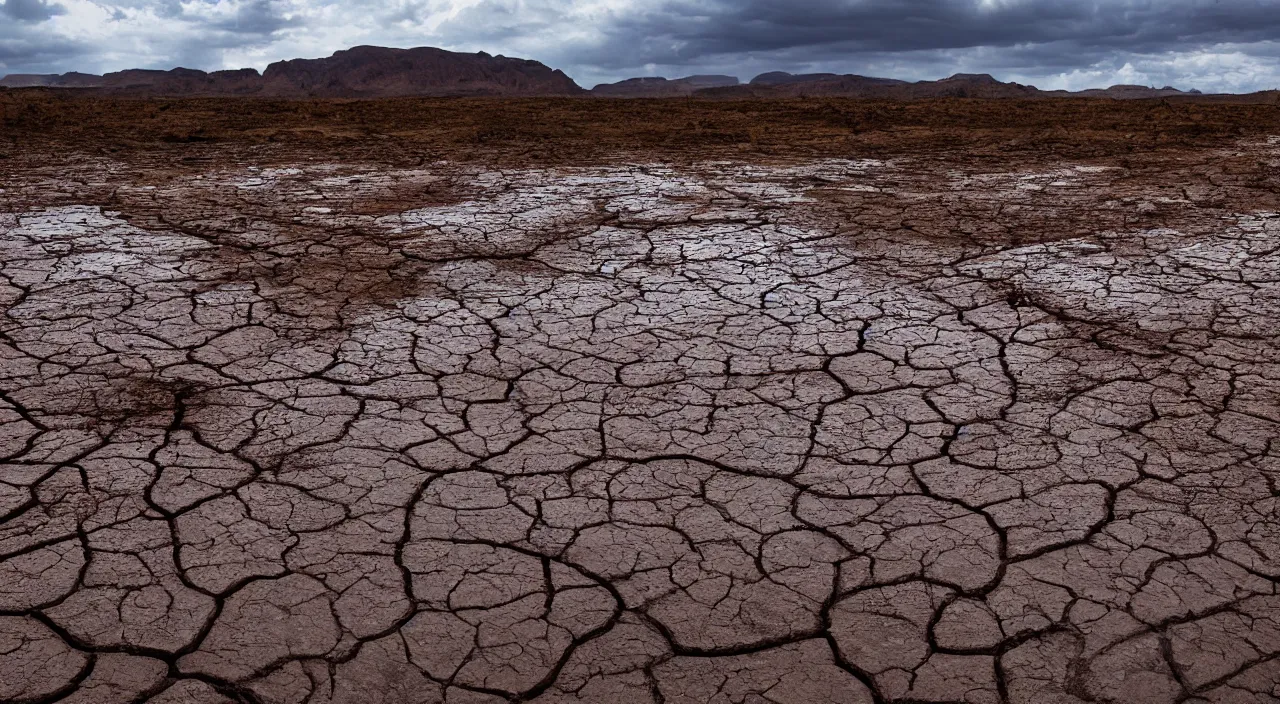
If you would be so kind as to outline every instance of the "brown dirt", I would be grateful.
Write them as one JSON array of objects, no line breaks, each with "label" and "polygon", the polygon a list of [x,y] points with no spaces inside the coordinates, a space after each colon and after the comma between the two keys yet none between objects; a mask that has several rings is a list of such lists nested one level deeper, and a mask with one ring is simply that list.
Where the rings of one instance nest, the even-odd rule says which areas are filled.
[{"label": "brown dirt", "polygon": [[1280,434],[1280,118],[1271,106],[1087,101],[781,102],[396,100],[376,102],[124,101],[34,91],[0,93],[0,702],[85,703],[535,704],[780,702],[790,704],[1269,702],[1280,677],[1280,532],[1275,529]]},{"label": "brown dirt", "polygon": [[271,156],[312,148],[402,161],[439,158],[538,163],[583,163],[638,150],[669,159],[719,154],[742,158],[846,155],[873,156],[913,152],[962,151],[972,160],[1049,155],[1069,158],[1138,156],[1150,150],[1206,146],[1230,139],[1277,132],[1280,112],[1276,105],[1156,100],[1118,101],[1091,99],[1031,100],[981,100],[953,99],[898,102],[844,99],[803,99],[758,101],[551,99],[396,99],[379,101],[216,99],[104,99],[46,90],[0,91],[0,142],[9,152],[39,144],[81,145],[109,151],[158,148],[194,159],[210,144],[238,147]]}]

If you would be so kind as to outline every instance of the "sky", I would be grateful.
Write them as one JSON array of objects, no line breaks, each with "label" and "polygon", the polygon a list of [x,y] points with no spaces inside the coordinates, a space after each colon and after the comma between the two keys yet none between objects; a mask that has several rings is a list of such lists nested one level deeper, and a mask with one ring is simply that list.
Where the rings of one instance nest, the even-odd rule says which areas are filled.
[{"label": "sky", "polygon": [[635,76],[735,75],[745,80],[765,71],[852,73],[910,80],[938,79],[958,72],[981,73],[1046,89],[1079,89],[1124,83],[1218,92],[1243,92],[1280,88],[1280,0],[375,0],[0,0],[0,73],[98,73],[129,68],[261,69],[280,59],[321,57],[354,45],[426,46],[535,59],[564,71],[585,87]]}]

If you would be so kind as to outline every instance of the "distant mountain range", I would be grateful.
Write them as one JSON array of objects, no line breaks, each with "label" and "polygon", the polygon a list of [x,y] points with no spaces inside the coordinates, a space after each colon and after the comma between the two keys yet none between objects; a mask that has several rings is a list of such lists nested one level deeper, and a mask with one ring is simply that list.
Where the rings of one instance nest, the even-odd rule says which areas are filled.
[{"label": "distant mountain range", "polygon": [[709,98],[846,97],[889,99],[914,99],[948,97],[995,98],[1077,97],[1129,99],[1198,95],[1198,91],[1127,85],[1073,92],[1040,90],[1032,86],[1002,82],[986,74],[958,74],[941,80],[912,82],[855,75],[764,73],[744,85],[734,76],[699,75],[682,78],[638,77],[585,90],[563,73],[536,61],[477,53],[457,53],[429,47],[406,49],[360,46],[320,59],[298,59],[273,63],[261,74],[253,69],[207,72],[182,68],[166,71],[134,69],[100,75],[73,73],[57,75],[13,74],[0,79],[0,88],[64,88],[142,97],[226,96],[356,98],[423,96],[586,96],[624,98],[704,97]]},{"label": "distant mountain range", "polygon": [[298,59],[273,63],[261,74],[253,69],[207,72],[182,68],[167,71],[134,69],[97,76],[79,73],[56,75],[10,75],[0,80],[0,87],[92,88],[116,94],[144,96],[229,96],[354,98],[481,95],[520,96],[576,95],[586,92],[563,73],[536,61],[479,54],[456,53],[434,48],[396,49],[360,46],[320,59]]},{"label": "distant mountain range", "polygon": [[694,85],[690,82],[699,77],[669,81],[659,78],[631,79],[617,83],[596,86],[590,93],[615,97],[666,97],[672,95],[694,95],[702,97],[742,98],[798,97],[807,96],[906,99],[953,97],[988,98],[1090,97],[1125,99],[1165,97],[1179,95],[1199,95],[1198,91],[1185,92],[1169,87],[1157,89],[1140,86],[1120,86],[1076,92],[1040,90],[1032,86],[1001,82],[987,74],[958,74],[941,80],[913,82],[892,79],[825,73],[796,75],[783,72],[772,72],[759,75],[746,84],[741,84],[731,77],[714,77],[728,79],[717,85]]},{"label": "distant mountain range", "polygon": [[603,97],[669,97],[688,96],[703,90],[739,86],[739,79],[733,76],[713,75],[696,75],[684,78],[670,80],[659,77],[649,77],[631,78],[617,83],[596,85],[589,93]]}]

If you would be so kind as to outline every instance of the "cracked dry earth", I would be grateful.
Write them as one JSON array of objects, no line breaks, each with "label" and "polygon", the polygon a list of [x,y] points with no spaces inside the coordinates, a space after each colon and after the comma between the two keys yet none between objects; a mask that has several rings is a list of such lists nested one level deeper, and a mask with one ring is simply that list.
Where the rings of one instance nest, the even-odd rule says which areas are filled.
[{"label": "cracked dry earth", "polygon": [[[1250,205],[1226,151],[1204,153],[1156,179],[1136,180],[1118,165],[1062,163],[998,171],[901,159],[753,165],[729,162],[503,170],[443,162],[409,170],[357,164],[214,168],[180,177],[89,159],[73,175],[34,165],[8,174],[0,187],[0,701],[85,703],[463,703],[1274,702],[1280,699],[1280,526],[1276,520],[1280,446],[1280,217]],[[1239,147],[1268,159],[1280,157],[1276,141]]]}]

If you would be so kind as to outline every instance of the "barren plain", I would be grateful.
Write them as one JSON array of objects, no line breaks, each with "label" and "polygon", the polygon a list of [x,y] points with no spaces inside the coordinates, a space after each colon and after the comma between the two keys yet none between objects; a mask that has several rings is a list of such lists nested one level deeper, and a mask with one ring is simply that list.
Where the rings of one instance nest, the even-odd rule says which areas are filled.
[{"label": "barren plain", "polygon": [[1133,703],[1280,702],[1280,117],[1275,106],[1146,101],[759,102],[511,100],[332,102],[102,100],[0,91],[0,702],[264,704],[538,704]]}]

